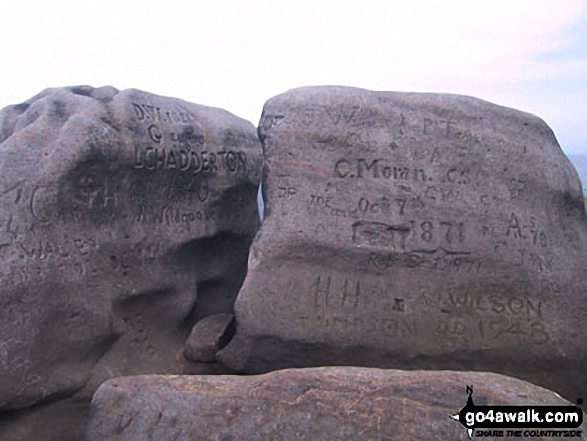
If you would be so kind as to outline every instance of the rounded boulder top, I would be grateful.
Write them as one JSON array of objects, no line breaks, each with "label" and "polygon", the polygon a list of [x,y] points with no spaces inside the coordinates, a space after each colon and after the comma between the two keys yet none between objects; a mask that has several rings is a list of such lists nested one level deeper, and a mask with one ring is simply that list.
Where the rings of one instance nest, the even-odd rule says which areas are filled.
[{"label": "rounded boulder top", "polygon": [[175,372],[175,358],[194,324],[206,315],[232,312],[234,299],[245,276],[249,246],[260,225],[256,200],[261,173],[262,149],[253,124],[222,110],[132,89],[120,91],[112,87],[78,87],[47,89],[26,102],[0,110],[0,336],[0,411],[13,411],[75,395],[88,403],[94,389],[107,378],[135,373]]}]

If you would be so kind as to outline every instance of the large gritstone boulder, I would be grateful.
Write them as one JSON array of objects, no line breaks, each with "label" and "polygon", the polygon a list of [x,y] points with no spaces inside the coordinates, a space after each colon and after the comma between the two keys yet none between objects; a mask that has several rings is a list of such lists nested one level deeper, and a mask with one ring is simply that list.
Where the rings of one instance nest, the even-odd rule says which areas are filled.
[{"label": "large gritstone boulder", "polygon": [[[102,381],[120,375],[177,372],[176,356],[196,321],[214,313],[229,313],[246,272],[248,248],[259,225],[256,197],[261,168],[261,148],[253,125],[225,111],[134,90],[119,91],[113,88],[78,87],[47,90],[26,102],[0,111],[0,439],[80,439],[69,432],[57,435],[60,423],[70,415],[80,431],[83,424],[78,416],[89,403],[91,395]],[[58,405],[82,410],[52,412],[46,404],[67,398]],[[49,415],[51,426],[39,415]]]},{"label": "large gritstone boulder", "polygon": [[[91,417],[88,427],[86,441],[260,440],[402,440],[469,440],[466,428],[450,416],[460,413],[468,401],[467,386],[473,386],[473,405],[506,406],[571,406],[552,392],[519,380],[492,373],[405,371],[343,367],[278,371],[259,376],[145,376],[114,379],[102,385],[93,397]],[[556,439],[549,436],[534,436],[539,430],[521,431],[518,439]],[[504,440],[505,430],[494,430],[491,435],[474,439]],[[585,431],[585,425],[576,428],[566,428],[567,432]],[[476,429],[474,434],[487,433],[487,429]]]},{"label": "large gritstone boulder", "polygon": [[248,274],[235,304],[237,335],[219,355],[224,363],[242,372],[257,373],[285,367],[351,365],[423,369],[481,370],[509,374],[553,389],[573,400],[587,394],[587,350],[587,221],[579,179],[546,123],[531,115],[464,96],[381,92],[338,87],[299,88],[267,101],[258,131],[266,153],[265,188],[265,221],[250,253]]}]

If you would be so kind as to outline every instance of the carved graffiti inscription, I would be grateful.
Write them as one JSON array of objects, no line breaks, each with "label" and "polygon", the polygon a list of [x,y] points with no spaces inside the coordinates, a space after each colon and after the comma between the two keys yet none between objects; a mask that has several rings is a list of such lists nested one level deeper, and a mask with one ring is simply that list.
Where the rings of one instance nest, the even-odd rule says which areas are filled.
[{"label": "carved graffiti inscription", "polygon": [[165,108],[147,103],[141,103],[133,102],[131,105],[135,115],[138,120],[147,122],[152,121],[158,121],[164,123],[188,123],[194,120],[194,117],[187,111],[178,111]]},{"label": "carved graffiti inscription", "polygon": [[162,148],[137,145],[135,148],[133,167],[136,169],[157,170],[175,170],[183,172],[189,171],[193,173],[207,172],[209,173],[216,172],[220,170],[226,170],[231,173],[247,172],[247,157],[245,152],[239,151],[229,151],[223,150],[215,152],[204,150],[197,152],[193,150],[182,149]]},{"label": "carved graffiti inscription", "polygon": [[347,159],[339,159],[334,166],[334,175],[338,178],[374,178],[391,179],[397,181],[430,181],[433,179],[428,176],[423,168],[417,168],[401,165],[395,165],[384,159],[372,159],[360,158],[355,160]]}]

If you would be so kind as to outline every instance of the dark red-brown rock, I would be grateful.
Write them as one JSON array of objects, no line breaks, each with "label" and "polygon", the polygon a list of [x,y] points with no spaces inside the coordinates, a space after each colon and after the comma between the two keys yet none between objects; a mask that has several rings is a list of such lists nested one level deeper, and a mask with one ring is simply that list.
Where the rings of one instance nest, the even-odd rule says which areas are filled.
[{"label": "dark red-brown rock", "polygon": [[[39,408],[68,396],[88,403],[93,392],[105,379],[130,374],[179,372],[175,359],[195,322],[214,313],[229,313],[246,272],[248,247],[259,226],[256,198],[260,174],[261,148],[253,125],[221,109],[211,108],[135,90],[119,91],[113,88],[74,87],[47,90],[24,103],[0,110],[0,440],[6,441],[10,423],[39,412]],[[65,439],[72,434],[39,418],[29,418],[29,425],[39,425],[34,440]],[[78,419],[78,433],[84,423]]]},{"label": "dark red-brown rock", "polygon": [[[467,401],[466,385],[473,385],[473,400],[476,405],[510,405],[567,406],[571,405],[552,392],[519,380],[491,373],[412,371],[401,371],[363,368],[339,367],[278,371],[258,376],[145,376],[114,379],[103,384],[94,395],[86,441],[259,440],[395,440],[399,441],[422,440],[469,440],[465,427],[450,417],[462,410]],[[518,439],[556,439],[552,437],[533,437],[523,433]],[[502,440],[505,436],[490,436],[477,439]],[[576,430],[587,429],[584,424]]]},{"label": "dark red-brown rock", "polygon": [[293,90],[267,101],[258,129],[265,151],[265,220],[252,248],[247,277],[236,302],[237,335],[218,356],[225,364],[241,372],[256,373],[287,367],[335,365],[355,365],[419,369],[479,370],[509,374],[548,387],[573,400],[587,394],[587,351],[587,222],[579,178],[547,125],[535,116],[464,96],[383,92],[337,87],[313,87]]}]

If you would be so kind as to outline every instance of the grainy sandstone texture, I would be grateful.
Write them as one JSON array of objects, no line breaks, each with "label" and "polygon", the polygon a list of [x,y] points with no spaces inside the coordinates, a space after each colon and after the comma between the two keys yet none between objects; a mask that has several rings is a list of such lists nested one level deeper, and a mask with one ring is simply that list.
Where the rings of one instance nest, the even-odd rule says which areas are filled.
[{"label": "grainy sandstone texture", "polygon": [[587,226],[584,202],[577,173],[561,150],[551,130],[540,118],[464,96],[381,92],[339,87],[313,87],[293,90],[267,101],[258,129],[266,156],[264,184],[265,216],[263,227],[252,247],[248,274],[236,302],[237,335],[219,355],[224,363],[242,372],[259,373],[278,368],[329,365],[354,365],[422,369],[445,369],[491,371],[512,375],[557,391],[572,400],[587,395],[587,353],[584,346],[587,339]]},{"label": "grainy sandstone texture", "polygon": [[[460,411],[467,402],[466,385],[473,385],[475,405],[532,405],[565,406],[570,404],[550,391],[519,380],[492,373],[403,371],[363,368],[325,368],[284,370],[258,376],[145,376],[114,379],[103,384],[94,395],[86,441],[138,441],[257,440],[399,440],[469,440],[465,427],[450,417]],[[488,436],[474,439],[501,440],[505,438]],[[556,439],[547,437],[521,437],[515,439]],[[579,430],[585,431],[585,423]]]},{"label": "grainy sandstone texture", "polygon": [[49,423],[41,415],[50,415],[49,404],[67,398],[84,412],[95,389],[106,379],[122,375],[179,372],[175,359],[194,323],[213,313],[231,312],[236,293],[245,275],[249,245],[259,226],[256,198],[261,169],[261,148],[253,125],[223,110],[133,90],[118,91],[112,87],[48,89],[25,103],[0,110],[0,439],[78,439],[84,423],[77,412],[62,412]]}]

